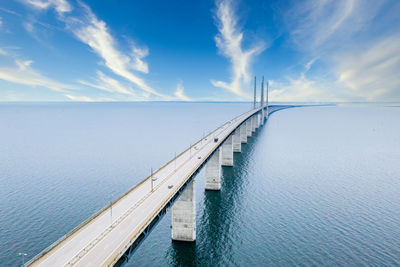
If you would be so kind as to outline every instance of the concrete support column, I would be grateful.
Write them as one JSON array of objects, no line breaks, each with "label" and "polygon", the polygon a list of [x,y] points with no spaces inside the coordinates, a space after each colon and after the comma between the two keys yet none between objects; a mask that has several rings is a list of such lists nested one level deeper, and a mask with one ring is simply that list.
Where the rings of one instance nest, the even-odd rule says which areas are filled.
[{"label": "concrete support column", "polygon": [[251,127],[252,129],[251,122],[251,118],[249,119],[247,119],[246,124],[246,132],[248,137],[252,136],[252,131]]},{"label": "concrete support column", "polygon": [[258,118],[259,118],[258,114],[255,114],[253,118],[254,119],[255,129],[258,129],[259,127],[259,122]]},{"label": "concrete support column", "polygon": [[255,132],[256,130],[256,115],[253,115],[251,118],[251,123],[252,121],[251,125],[252,123],[252,132]]},{"label": "concrete support column", "polygon": [[222,146],[222,152],[221,150],[222,158],[222,166],[233,166],[233,143],[232,141],[233,137],[231,134],[225,141]]},{"label": "concrete support column", "polygon": [[181,241],[194,242],[196,239],[196,214],[195,191],[195,182],[193,179],[187,186],[185,190],[175,202],[172,207],[172,223],[171,230],[172,240]]},{"label": "concrete support column", "polygon": [[247,135],[246,126],[246,122],[244,122],[240,127],[240,137],[241,143],[247,143]]},{"label": "concrete support column", "polygon": [[261,127],[260,126],[260,119],[261,117],[259,112],[257,115],[257,128]]},{"label": "concrete support column", "polygon": [[234,131],[234,133],[232,137],[233,148],[233,152],[241,152],[241,146],[240,131],[240,127],[238,128]]},{"label": "concrete support column", "polygon": [[264,109],[262,109],[261,112],[260,120],[260,124],[261,126],[264,125]]},{"label": "concrete support column", "polygon": [[215,152],[207,162],[205,166],[205,176],[206,182],[205,189],[208,190],[220,190],[221,186],[221,152],[218,148]]}]

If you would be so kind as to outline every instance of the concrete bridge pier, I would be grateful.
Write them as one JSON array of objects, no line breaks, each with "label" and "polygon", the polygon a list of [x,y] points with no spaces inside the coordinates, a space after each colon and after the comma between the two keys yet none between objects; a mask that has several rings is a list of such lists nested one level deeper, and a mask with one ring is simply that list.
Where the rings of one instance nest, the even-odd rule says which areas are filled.
[{"label": "concrete bridge pier", "polygon": [[222,158],[222,166],[233,166],[233,137],[231,134],[225,141],[222,146],[221,150]]},{"label": "concrete bridge pier", "polygon": [[254,133],[256,131],[257,127],[257,115],[253,115],[251,118],[252,124],[252,132]]},{"label": "concrete bridge pier", "polygon": [[175,202],[172,207],[172,219],[171,230],[172,240],[179,241],[194,242],[196,239],[196,213],[195,190],[195,182],[193,179],[187,186],[183,193],[179,197]]},{"label": "concrete bridge pier", "polygon": [[244,123],[240,126],[240,137],[241,143],[247,143],[247,137],[246,122],[242,122]]},{"label": "concrete bridge pier", "polygon": [[264,120],[265,116],[264,113],[264,109],[262,109],[261,112],[260,121],[260,125],[263,126],[264,124]]},{"label": "concrete bridge pier", "polygon": [[247,120],[246,123],[246,132],[248,137],[251,137],[252,135],[252,129],[251,118]]},{"label": "concrete bridge pier", "polygon": [[221,150],[222,149],[218,148],[207,162],[205,166],[205,178],[206,182],[205,189],[208,190],[220,190],[221,188]]},{"label": "concrete bridge pier", "polygon": [[240,128],[237,128],[234,132],[232,136],[233,150],[233,152],[241,152],[241,145],[240,132]]}]

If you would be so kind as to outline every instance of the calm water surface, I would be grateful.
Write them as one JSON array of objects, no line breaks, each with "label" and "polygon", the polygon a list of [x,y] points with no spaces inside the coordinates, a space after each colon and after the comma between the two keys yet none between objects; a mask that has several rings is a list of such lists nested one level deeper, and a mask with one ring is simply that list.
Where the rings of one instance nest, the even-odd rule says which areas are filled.
[{"label": "calm water surface", "polygon": [[[336,265],[357,266],[364,265],[383,266],[400,266],[400,107],[368,106],[308,107],[283,110],[273,114],[265,127],[258,131],[248,144],[242,146],[242,153],[235,153],[235,167],[223,167],[223,183],[221,192],[204,192],[204,172],[199,173],[196,178],[197,216],[197,240],[194,245],[170,242],[170,212],[165,216],[129,261],[130,266],[190,265],[207,266],[225,265],[240,266]],[[0,104],[0,266],[16,266],[22,262],[17,252],[24,252],[31,258],[99,209],[147,176],[151,167],[157,168],[201,137],[203,133],[212,130],[224,122],[250,108],[250,104],[215,104],[141,103],[55,104]]]}]

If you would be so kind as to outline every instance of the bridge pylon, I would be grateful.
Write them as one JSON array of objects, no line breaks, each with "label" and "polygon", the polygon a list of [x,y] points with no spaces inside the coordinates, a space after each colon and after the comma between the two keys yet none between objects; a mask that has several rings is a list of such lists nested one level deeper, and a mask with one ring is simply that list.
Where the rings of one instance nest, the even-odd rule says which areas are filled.
[{"label": "bridge pylon", "polygon": [[264,76],[262,76],[261,89],[261,100],[260,98],[261,102],[260,105],[261,109],[261,113],[260,124],[263,125],[264,125],[264,119],[265,115],[264,110]]},{"label": "bridge pylon", "polygon": [[268,98],[269,92],[269,81],[267,81],[266,97],[266,116],[265,114],[266,119],[268,119],[269,113],[269,108],[268,104],[269,106],[268,100],[269,102]]},{"label": "bridge pylon", "polygon": [[255,110],[256,106],[256,75],[254,78],[254,100],[253,107]]}]

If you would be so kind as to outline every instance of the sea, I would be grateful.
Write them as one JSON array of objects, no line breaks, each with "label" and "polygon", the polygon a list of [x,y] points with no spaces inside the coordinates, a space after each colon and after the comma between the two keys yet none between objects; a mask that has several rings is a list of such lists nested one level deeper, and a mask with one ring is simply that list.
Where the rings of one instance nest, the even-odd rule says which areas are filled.
[{"label": "sea", "polygon": [[[204,169],[196,175],[197,240],[193,243],[171,242],[171,211],[166,214],[128,261],[125,266],[400,266],[400,105],[395,103],[304,105],[277,111],[243,144],[241,153],[234,153],[234,167],[222,167],[222,191],[205,191]],[[40,252],[150,174],[151,169],[157,169],[209,132],[236,116],[251,109],[253,103],[184,103],[174,102],[96,103],[36,102],[4,103],[0,104],[0,266],[19,266]]]}]

